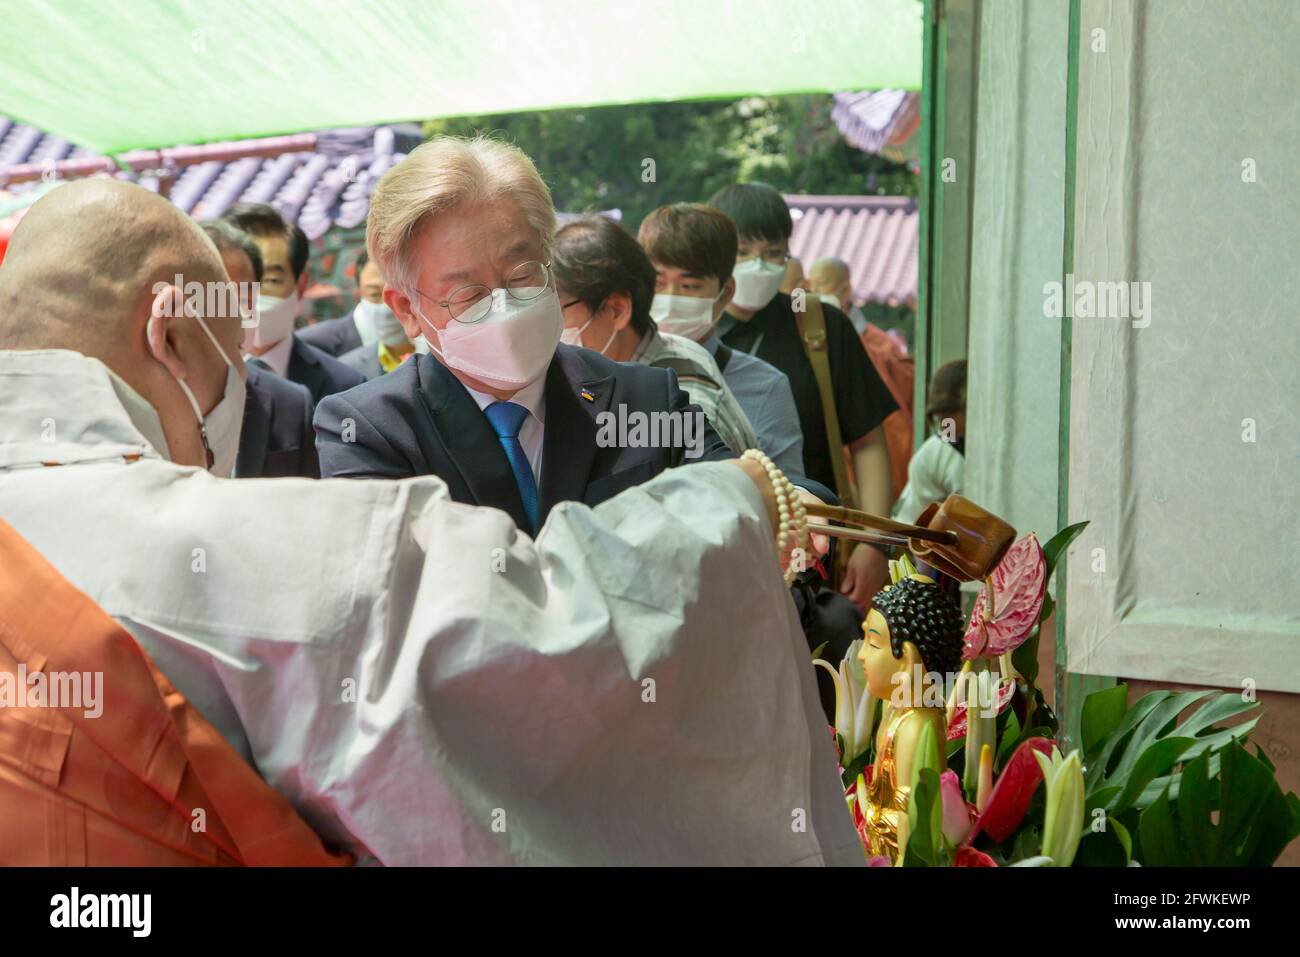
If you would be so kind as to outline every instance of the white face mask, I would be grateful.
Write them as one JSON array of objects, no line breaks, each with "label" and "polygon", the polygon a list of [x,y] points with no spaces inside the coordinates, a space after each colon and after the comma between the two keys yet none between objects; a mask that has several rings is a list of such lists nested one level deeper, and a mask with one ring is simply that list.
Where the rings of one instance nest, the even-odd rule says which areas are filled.
[{"label": "white face mask", "polygon": [[771,264],[759,258],[755,258],[738,265],[733,272],[736,284],[735,294],[732,301],[738,307],[748,310],[760,310],[775,298],[785,274],[785,267]]},{"label": "white face mask", "polygon": [[363,333],[362,338],[363,345],[369,345],[378,341],[391,348],[405,347],[409,341],[395,313],[383,302],[377,303],[362,300],[357,307],[358,314],[365,316],[371,333],[371,338],[368,343]]},{"label": "white face mask", "polygon": [[495,389],[517,391],[534,381],[544,373],[554,354],[563,326],[563,317],[558,297],[553,288],[548,288],[532,301],[521,302],[506,294],[493,290],[494,304],[486,317],[474,323],[467,324],[452,320],[440,331],[425,316],[415,296],[411,298],[413,311],[426,328],[431,350],[448,368],[459,371]]},{"label": "white face mask", "polygon": [[[207,468],[214,475],[225,478],[232,477],[239,449],[239,441],[246,396],[245,385],[234,366],[202,318],[195,317],[195,321],[199,324],[227,367],[226,379],[222,398],[205,418],[191,389],[185,380],[177,379],[178,384],[194,410],[207,458]],[[153,320],[151,316],[147,330],[148,337]]]},{"label": "white face mask", "polygon": [[655,294],[651,305],[650,315],[662,332],[679,335],[697,342],[702,342],[707,338],[715,323],[713,310],[718,297],[709,298],[679,295]]},{"label": "white face mask", "polygon": [[819,295],[820,301],[831,305],[837,309],[842,309],[843,308],[840,300],[838,296],[832,293],[828,293]]},{"label": "white face mask", "polygon": [[375,344],[378,340],[378,335],[376,329],[376,310],[380,308],[386,308],[383,303],[375,304],[363,299],[359,302],[354,310],[353,320],[362,344],[367,346]]},{"label": "white face mask", "polygon": [[255,326],[246,330],[243,345],[246,350],[264,350],[279,342],[292,332],[301,304],[300,295],[295,291],[293,295],[287,298],[259,295],[258,300]]},{"label": "white face mask", "polygon": [[[571,328],[564,328],[561,333],[560,341],[567,345],[577,347],[584,347],[582,335],[586,328],[590,326],[595,317],[594,313],[581,327]],[[604,346],[599,350],[599,354],[604,355],[609,346],[617,335],[618,330],[614,329]]]}]

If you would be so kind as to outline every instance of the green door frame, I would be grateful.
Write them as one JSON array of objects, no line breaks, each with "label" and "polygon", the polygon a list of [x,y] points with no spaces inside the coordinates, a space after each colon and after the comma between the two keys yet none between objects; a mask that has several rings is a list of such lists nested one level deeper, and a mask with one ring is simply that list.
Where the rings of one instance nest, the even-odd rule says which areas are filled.
[{"label": "green door frame", "polygon": [[[1088,694],[1116,684],[1115,677],[1085,675],[1068,671],[1066,633],[1068,560],[1061,560],[1056,571],[1055,652],[1055,709],[1060,723],[1058,737],[1062,750],[1067,752],[1080,741],[1082,705]],[[1075,214],[1081,26],[1081,0],[1070,0],[1067,64],[1063,255],[1061,281],[1063,289],[1067,287],[1065,277],[1074,273]],[[1072,309],[1063,309],[1060,362],[1058,469],[1058,529],[1070,524],[1069,503],[1070,428],[1072,357]]]},{"label": "green door frame", "polygon": [[[972,182],[976,128],[979,0],[924,0],[923,56],[920,141],[921,165],[918,301],[915,346],[916,375],[914,425],[917,447],[926,438],[925,402],[928,383],[935,369],[944,361],[964,354],[970,301],[953,290],[953,282],[970,282],[970,190],[953,190],[943,180],[943,159],[956,158],[959,175]],[[1092,691],[1115,684],[1113,677],[1086,676],[1066,670],[1066,561],[1057,569],[1055,626],[1056,670],[1053,686],[1063,748],[1077,740],[1083,699]],[[1073,272],[1081,19],[1082,0],[1070,0],[1067,63],[1066,139],[1062,281]],[[1058,492],[1058,528],[1069,524],[1070,395],[1072,320],[1063,318],[1060,361]],[[953,15],[972,16],[967,33],[951,31]],[[971,92],[965,108],[950,93],[967,83]],[[966,144],[965,156],[950,157],[949,147],[956,142]],[[954,216],[964,216],[964,229],[944,230]],[[969,130],[955,128],[969,122]]]},{"label": "green door frame", "polygon": [[941,254],[942,203],[935,200],[941,193],[939,143],[943,143],[946,60],[946,26],[942,21],[942,0],[924,0],[923,55],[921,94],[920,160],[921,170],[919,213],[920,242],[919,247],[917,315],[914,337],[915,376],[914,385],[914,447],[918,449],[926,437],[927,425],[924,413],[928,384],[934,370],[932,343],[935,279]]},{"label": "green door frame", "polygon": [[920,225],[917,318],[915,338],[914,433],[917,448],[928,433],[924,412],[927,387],[934,371],[945,362],[967,356],[969,312],[972,213],[978,85],[979,0],[924,0],[924,11],[920,146],[921,162]]}]

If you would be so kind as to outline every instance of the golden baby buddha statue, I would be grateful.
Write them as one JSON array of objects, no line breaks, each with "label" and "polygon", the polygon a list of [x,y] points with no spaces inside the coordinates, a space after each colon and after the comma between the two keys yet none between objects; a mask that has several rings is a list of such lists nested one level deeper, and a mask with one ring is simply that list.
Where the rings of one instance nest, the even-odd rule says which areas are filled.
[{"label": "golden baby buddha statue", "polygon": [[879,592],[863,625],[864,641],[859,656],[871,694],[885,702],[877,736],[871,780],[866,793],[864,812],[870,855],[888,857],[892,863],[899,864],[905,851],[908,802],[919,741],[926,726],[932,726],[942,764],[946,739],[944,683],[948,675],[955,675],[961,665],[964,631],[963,617],[957,603],[931,578],[913,574]]}]

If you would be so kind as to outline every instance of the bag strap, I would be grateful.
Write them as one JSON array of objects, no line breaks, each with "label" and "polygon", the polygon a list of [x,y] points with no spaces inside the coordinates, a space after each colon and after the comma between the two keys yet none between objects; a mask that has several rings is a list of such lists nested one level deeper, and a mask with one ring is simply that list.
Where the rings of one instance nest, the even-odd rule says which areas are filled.
[{"label": "bag strap", "polygon": [[725,371],[734,351],[722,342],[719,341],[714,357],[716,363],[720,371],[725,373]]},{"label": "bag strap", "polygon": [[805,294],[804,299],[805,310],[793,312],[805,351],[812,367],[818,388],[823,414],[837,494],[841,504],[851,508],[856,508],[856,492],[849,480],[844,455],[844,449],[833,392],[829,362],[827,330],[821,302],[815,295]]}]

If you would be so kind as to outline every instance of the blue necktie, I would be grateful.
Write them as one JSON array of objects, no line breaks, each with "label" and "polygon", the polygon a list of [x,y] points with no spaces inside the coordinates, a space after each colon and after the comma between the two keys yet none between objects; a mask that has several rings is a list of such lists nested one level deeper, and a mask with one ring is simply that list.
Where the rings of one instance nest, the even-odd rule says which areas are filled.
[{"label": "blue necktie", "polygon": [[530,413],[528,409],[515,403],[498,401],[485,408],[485,414],[497,435],[513,471],[525,511],[531,525],[530,531],[535,531],[537,526],[537,490],[533,471],[518,437],[522,425]]}]

